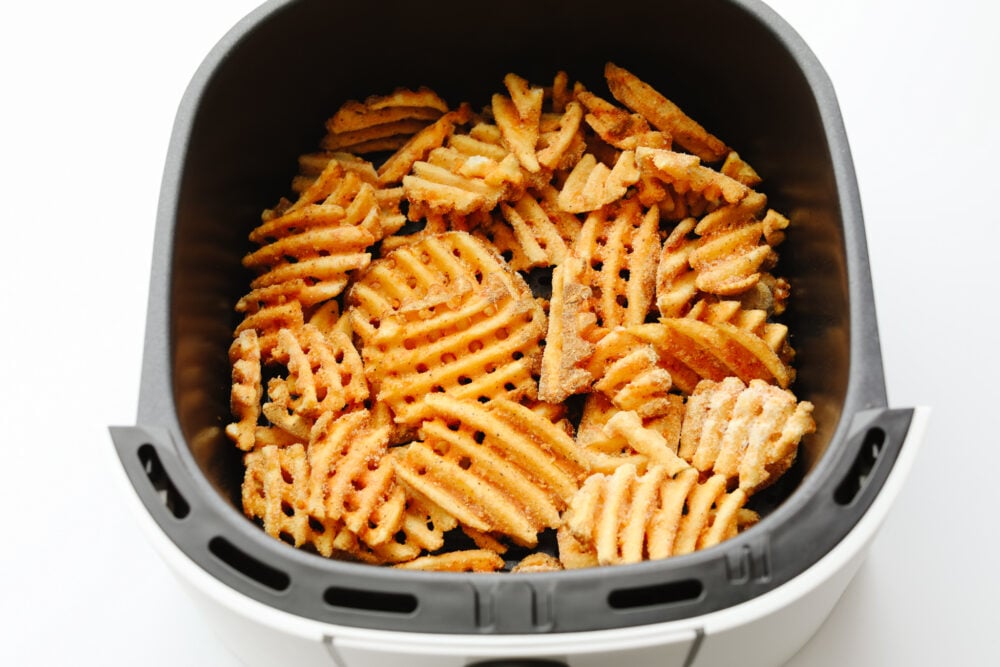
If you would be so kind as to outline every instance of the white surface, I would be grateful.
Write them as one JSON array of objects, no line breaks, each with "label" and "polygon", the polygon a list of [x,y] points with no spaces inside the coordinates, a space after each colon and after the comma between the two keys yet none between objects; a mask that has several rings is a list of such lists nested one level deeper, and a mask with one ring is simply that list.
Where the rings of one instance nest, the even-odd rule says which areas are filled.
[{"label": "white surface", "polygon": [[[0,555],[0,665],[235,665],[235,661],[211,634],[127,513],[107,472],[108,424],[134,424],[152,235],[160,175],[174,112],[192,72],[221,35],[256,4],[253,0],[153,3],[96,0],[88,3],[20,3],[0,20],[0,164],[5,218],[0,269],[0,429],[3,451],[0,505],[6,513]],[[1000,215],[993,199],[999,137],[1000,5],[989,0],[940,2],[772,0],[771,5],[802,34],[826,68],[835,86],[853,152],[865,213],[891,404],[934,406],[927,438],[909,482],[856,578],[825,625],[791,666],[985,665],[997,660],[996,606],[1000,583],[994,563],[997,539],[990,490],[1000,465],[1000,447],[989,420],[997,410],[996,310],[991,307],[1000,238]]]}]

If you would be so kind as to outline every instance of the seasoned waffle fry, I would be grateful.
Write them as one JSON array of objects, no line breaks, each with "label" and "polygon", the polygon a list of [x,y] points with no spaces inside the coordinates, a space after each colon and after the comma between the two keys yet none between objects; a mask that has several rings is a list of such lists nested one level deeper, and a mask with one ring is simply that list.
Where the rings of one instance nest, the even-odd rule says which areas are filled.
[{"label": "seasoned waffle fry", "polygon": [[538,172],[541,168],[535,151],[539,137],[544,91],[541,87],[531,87],[525,79],[511,73],[503,78],[510,97],[495,93],[492,98],[492,112],[505,144],[516,157],[521,166],[529,172]]},{"label": "seasoned waffle fry", "polygon": [[419,417],[419,397],[432,392],[445,392],[458,398],[487,399],[503,396],[515,399],[537,395],[536,374],[541,361],[540,342],[545,333],[546,317],[535,298],[513,293],[509,282],[496,273],[485,275],[481,287],[440,303],[426,304],[382,318],[380,326],[367,341],[363,351],[368,379],[378,390],[378,399],[391,407],[398,423],[413,424]]},{"label": "seasoned waffle fry", "polygon": [[[610,95],[590,90],[563,71],[541,86],[511,72],[478,115],[466,101],[452,108],[431,89],[404,89],[343,104],[327,121],[318,149],[300,156],[289,196],[263,212],[242,265],[254,274],[235,310],[242,315],[230,346],[232,419],[224,432],[244,454],[243,510],[272,536],[333,558],[418,570],[545,572],[662,558],[712,546],[752,526],[760,517],[745,505],[756,491],[772,483],[794,462],[800,441],[815,429],[811,404],[788,391],[794,377],[788,327],[777,320],[789,300],[790,283],[774,274],[790,220],[768,206],[757,171],[646,82],[609,62],[604,72]],[[559,557],[549,553],[553,531]]]},{"label": "seasoned waffle fry", "polygon": [[566,433],[543,417],[520,405],[503,399],[495,399],[485,406],[475,401],[460,401],[441,394],[431,394],[422,400],[425,419],[421,427],[423,439],[395,451],[393,459],[397,474],[410,488],[443,508],[465,525],[482,532],[502,532],[521,545],[533,546],[541,529],[558,527],[561,511],[574,493],[587,467],[585,455]]},{"label": "seasoned waffle fry", "polygon": [[544,552],[538,552],[526,556],[511,569],[511,573],[536,573],[560,571],[565,569],[559,559]]},{"label": "seasoned waffle fry", "polygon": [[415,91],[400,88],[389,95],[369,97],[365,102],[351,101],[344,104],[326,123],[327,133],[320,146],[326,150],[349,150],[356,154],[399,148],[411,137],[448,110],[447,104],[431,90],[423,88]]},{"label": "seasoned waffle fry", "polygon": [[590,153],[585,154],[574,166],[559,194],[558,203],[563,210],[572,213],[583,213],[597,210],[622,198],[630,187],[640,179],[634,151],[624,151],[618,157],[613,167],[609,168],[599,161]]},{"label": "seasoned waffle fry", "polygon": [[759,380],[753,380],[747,386],[735,378],[729,378],[719,383],[706,380],[700,383],[687,402],[679,455],[700,470],[713,472],[728,480],[737,480],[739,487],[748,493],[754,492],[784,472],[793,461],[801,438],[814,431],[815,425],[811,415],[814,406],[808,401],[798,402],[792,393]]},{"label": "seasoned waffle fry", "polygon": [[609,329],[622,325],[638,324],[644,322],[651,308],[654,294],[657,258],[660,252],[658,233],[658,212],[653,208],[643,214],[640,204],[634,199],[621,201],[616,211],[597,211],[588,216],[573,251],[592,269],[585,276],[585,283],[597,291],[596,308],[599,324],[602,328]]},{"label": "seasoned waffle fry", "polygon": [[709,202],[723,204],[735,204],[747,197],[751,190],[740,182],[710,168],[701,165],[699,159],[695,156],[663,149],[640,147],[634,152],[639,168],[670,185],[679,193],[693,192]]},{"label": "seasoned waffle fry", "polygon": [[545,349],[543,353],[538,392],[538,399],[559,404],[571,395],[585,390],[593,382],[594,376],[583,366],[594,352],[595,347],[588,339],[587,334],[596,324],[596,316],[593,312],[592,289],[580,284],[584,269],[584,263],[576,257],[569,257],[553,271],[551,298]]},{"label": "seasoned waffle fry", "polygon": [[579,544],[596,552],[597,563],[601,565],[638,562],[645,559],[656,559],[689,552],[716,544],[738,527],[737,516],[747,497],[741,489],[727,495],[723,476],[715,476],[699,484],[695,469],[687,468],[673,478],[661,466],[653,466],[640,476],[632,465],[620,466],[612,475],[594,474],[585,481],[566,514],[565,525]]},{"label": "seasoned waffle fry", "polygon": [[241,450],[246,451],[253,449],[255,442],[255,432],[261,412],[261,403],[263,391],[261,368],[261,353],[256,331],[249,329],[241,332],[234,340],[230,347],[229,356],[232,370],[231,411],[237,420],[226,426],[226,434]]},{"label": "seasoned waffle fry", "polygon": [[430,571],[467,572],[489,572],[498,570],[504,567],[504,560],[492,550],[474,550],[458,551],[421,557],[408,562],[400,563],[394,567],[402,569]]},{"label": "seasoned waffle fry", "polygon": [[249,518],[261,520],[266,534],[284,540],[297,547],[311,545],[321,554],[328,557],[333,555],[335,538],[341,529],[337,522],[325,522],[309,515],[306,509],[308,466],[304,448],[300,443],[283,448],[267,446],[245,455],[246,472],[242,492],[242,501],[244,512]]},{"label": "seasoned waffle fry", "polygon": [[653,126],[668,133],[676,143],[693,153],[706,162],[713,162],[723,159],[729,151],[723,142],[708,132],[699,124],[684,113],[679,107],[628,71],[609,62],[605,68],[605,76],[610,89],[615,98],[627,107],[640,114]]},{"label": "seasoned waffle fry", "polygon": [[678,223],[664,241],[657,267],[655,292],[657,309],[663,317],[683,316],[698,292],[696,283],[697,275],[690,267],[690,258],[696,249],[698,241],[688,237],[697,224],[695,218],[686,218]]},{"label": "seasoned waffle fry", "polygon": [[462,105],[458,110],[447,113],[430,125],[420,130],[378,168],[378,181],[383,185],[399,183],[417,161],[424,160],[433,149],[443,146],[448,137],[453,133],[455,126],[469,122],[471,115],[471,111],[468,105]]}]

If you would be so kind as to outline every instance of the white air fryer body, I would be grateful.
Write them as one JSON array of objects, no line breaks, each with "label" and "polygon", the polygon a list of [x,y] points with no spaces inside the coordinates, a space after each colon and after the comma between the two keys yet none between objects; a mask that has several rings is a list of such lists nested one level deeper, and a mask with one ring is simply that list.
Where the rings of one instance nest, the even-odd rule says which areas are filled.
[{"label": "white air fryer body", "polygon": [[145,532],[223,641],[247,666],[294,665],[298,667],[462,667],[501,660],[547,660],[570,667],[604,667],[615,664],[637,667],[707,667],[731,664],[743,667],[776,667],[791,658],[821,626],[857,571],[909,473],[925,431],[929,408],[917,408],[893,469],[868,511],[839,544],[802,574],[763,595],[721,611],[676,621],[598,631],[521,635],[422,633],[376,630],[328,624],[290,614],[261,603],[230,588],[192,562],[154,522],[116,460],[125,491]]}]

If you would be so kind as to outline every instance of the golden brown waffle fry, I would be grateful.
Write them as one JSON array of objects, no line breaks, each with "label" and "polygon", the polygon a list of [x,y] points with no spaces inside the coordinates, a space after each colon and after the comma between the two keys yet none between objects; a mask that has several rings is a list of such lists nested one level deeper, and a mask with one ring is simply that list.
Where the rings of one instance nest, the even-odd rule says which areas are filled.
[{"label": "golden brown waffle fry", "polygon": [[571,169],[582,156],[587,147],[581,128],[583,109],[576,101],[566,103],[564,112],[557,117],[543,116],[540,124],[541,130],[538,142],[537,159],[541,167],[550,171],[558,169]]},{"label": "golden brown waffle fry", "polygon": [[587,217],[573,252],[592,269],[585,276],[585,284],[595,289],[598,323],[602,328],[609,329],[622,325],[627,326],[644,322],[651,308],[654,294],[657,259],[660,252],[658,229],[659,220],[656,209],[650,209],[643,214],[640,203],[633,199],[628,199],[608,210],[596,211]]},{"label": "golden brown waffle fry", "polygon": [[347,273],[367,266],[372,256],[364,250],[375,240],[371,233],[360,227],[346,226],[311,229],[286,236],[266,245],[244,257],[243,263],[245,267],[256,270],[259,274],[251,283],[251,288],[257,290],[286,283],[305,286],[298,293],[298,301],[304,305],[310,305],[335,296],[345,288]]},{"label": "golden brown waffle fry", "polygon": [[761,177],[747,162],[742,159],[736,151],[730,151],[727,155],[723,164],[720,168],[721,173],[740,182],[748,187],[753,188],[757,187],[762,181]]},{"label": "golden brown waffle fry", "polygon": [[[332,520],[343,519],[348,528],[360,536],[366,536],[370,528],[369,523],[375,509],[393,490],[392,466],[381,462],[388,449],[389,428],[385,424],[374,428],[368,410],[359,410],[334,417],[334,413],[325,413],[316,423],[311,432],[308,450],[309,472],[308,508],[313,515]],[[365,540],[374,546],[383,543],[395,533],[401,522],[406,500],[401,497],[396,499],[393,524],[381,526],[379,537]]]},{"label": "golden brown waffle fry", "polygon": [[[651,128],[643,115],[631,113],[586,90],[581,90],[576,93],[576,98],[587,110],[585,120],[601,139],[610,145],[622,150],[634,150],[640,145],[650,145]],[[669,134],[660,132],[659,142],[655,147],[670,148],[671,142]]]},{"label": "golden brown waffle fry", "polygon": [[241,332],[234,340],[230,347],[229,357],[232,370],[231,411],[236,421],[226,426],[226,434],[242,451],[251,451],[256,441],[255,434],[261,411],[261,403],[263,392],[261,365],[261,353],[256,331],[249,329]]},{"label": "golden brown waffle fry", "polygon": [[676,192],[681,194],[692,192],[711,203],[721,205],[738,203],[752,192],[749,188],[740,182],[701,164],[699,159],[695,156],[663,149],[640,147],[635,150],[635,157],[640,170],[646,172],[672,186]]},{"label": "golden brown waffle fry", "polygon": [[632,465],[623,465],[611,475],[594,474],[585,481],[566,514],[565,525],[581,545],[594,549],[599,565],[638,562],[645,559],[657,559],[705,548],[719,542],[737,526],[738,511],[747,499],[741,489],[726,495],[725,479],[718,475],[701,483],[697,482],[697,472],[690,467],[672,478],[661,466],[653,466],[640,476]]},{"label": "golden brown waffle fry", "polygon": [[596,324],[596,316],[593,311],[592,290],[580,283],[585,268],[583,262],[575,257],[569,257],[553,271],[551,298],[545,346],[542,359],[538,393],[539,400],[560,403],[571,395],[586,390],[594,380],[593,376],[584,366],[596,348],[586,337]]},{"label": "golden brown waffle fry", "polygon": [[533,297],[514,295],[504,280],[496,274],[487,274],[481,288],[463,295],[454,303],[444,302],[416,310],[399,312],[384,319],[363,349],[368,379],[377,390],[378,399],[390,405],[399,424],[412,424],[419,418],[419,398],[431,392],[443,392],[458,398],[481,399],[505,397],[517,400],[523,397],[536,398],[537,377],[542,355],[540,342],[546,331],[546,318],[541,306]]},{"label": "golden brown waffle fry", "polygon": [[490,572],[502,569],[505,564],[504,560],[493,551],[480,549],[478,550],[455,551],[436,555],[425,556],[411,560],[394,566],[401,569],[432,571],[465,572]]},{"label": "golden brown waffle fry", "polygon": [[794,378],[794,371],[769,344],[767,340],[752,332],[726,322],[707,323],[690,317],[677,318],[663,318],[659,323],[641,325],[631,329],[635,336],[653,344],[660,356],[661,364],[670,371],[674,385],[684,393],[690,394],[701,379],[720,381],[733,375],[747,382],[753,379],[760,379],[787,388]]},{"label": "golden brown waffle fry", "polygon": [[[604,427],[605,432],[611,436],[621,436],[631,448],[645,457],[649,465],[662,466],[672,477],[690,465],[676,454],[678,441],[669,442],[659,430],[644,427],[643,422],[635,411],[619,411],[608,420]],[[676,412],[681,409],[681,403],[676,403]]]},{"label": "golden brown waffle fry", "polygon": [[781,474],[793,463],[800,440],[816,428],[811,414],[814,406],[808,401],[799,402],[792,393],[759,380],[752,380],[748,386],[733,377],[718,383],[703,380],[687,402],[679,454],[700,470],[713,472],[728,480],[738,480],[738,487],[751,494]]},{"label": "golden brown waffle fry", "polygon": [[698,241],[690,236],[696,224],[695,218],[686,218],[678,223],[664,241],[657,267],[655,292],[657,308],[662,316],[667,317],[683,316],[698,293],[698,288],[696,284],[697,275],[691,268],[689,260],[697,247]]},{"label": "golden brown waffle fry", "polygon": [[572,169],[558,196],[559,206],[565,211],[572,213],[583,213],[597,210],[624,197],[629,187],[637,182],[640,174],[633,151],[622,151],[610,169],[591,153],[584,154]]},{"label": "golden brown waffle fry", "polygon": [[530,293],[527,284],[508,267],[499,253],[481,240],[463,232],[448,232],[425,236],[416,242],[398,247],[370,265],[355,281],[347,296],[348,310],[354,330],[365,342],[369,341],[381,324],[382,319],[400,311],[418,310],[461,297],[481,285],[487,275],[494,274],[503,278],[516,295],[525,296]]},{"label": "golden brown waffle fry", "polygon": [[637,412],[640,417],[655,417],[671,409],[667,394],[673,384],[669,372],[659,366],[659,356],[652,345],[647,344],[632,350],[606,368],[603,375],[594,385],[594,389],[608,396],[617,407],[624,410]]},{"label": "golden brown waffle fry", "polygon": [[454,132],[456,126],[469,122],[472,110],[464,103],[456,110],[445,114],[430,125],[420,130],[378,168],[378,181],[383,185],[401,183],[403,178],[417,161],[424,160],[433,149],[443,146],[448,137]]},{"label": "golden brown waffle fry", "polygon": [[609,62],[605,67],[605,78],[614,97],[628,108],[640,114],[653,126],[668,133],[677,144],[707,162],[713,162],[723,159],[729,151],[722,141],[708,132],[698,123],[688,116],[675,104],[630,72]]},{"label": "golden brown waffle fry", "polygon": [[467,215],[480,211],[491,211],[504,199],[514,199],[524,185],[524,179],[514,156],[509,155],[499,162],[484,156],[465,156],[450,148],[432,150],[426,161],[415,162],[410,173],[402,178],[405,196],[413,207],[422,214],[429,212],[447,214]]},{"label": "golden brown waffle fry", "polygon": [[334,543],[341,528],[337,522],[326,522],[310,516],[306,508],[308,467],[304,448],[300,443],[283,448],[266,446],[245,455],[245,478],[242,488],[242,501],[244,512],[249,518],[261,520],[266,534],[299,547],[311,545],[321,554],[328,557],[334,554]]},{"label": "golden brown waffle fry", "polygon": [[395,450],[393,459],[397,474],[412,490],[436,503],[465,525],[479,531],[505,534],[519,544],[533,546],[541,529],[557,527],[561,512],[588,467],[585,455],[567,434],[545,418],[525,407],[503,399],[496,399],[485,405],[475,401],[460,401],[442,394],[430,394],[423,399],[422,440]]},{"label": "golden brown waffle fry", "polygon": [[263,362],[270,363],[271,353],[277,344],[277,332],[283,328],[295,330],[301,327],[304,323],[304,317],[301,303],[295,299],[287,302],[274,305],[262,305],[252,302],[248,305],[247,314],[236,328],[234,333],[237,337],[245,330],[254,330],[257,334]]},{"label": "golden brown waffle fry", "polygon": [[536,146],[538,142],[544,90],[540,87],[533,87],[523,78],[511,73],[504,76],[504,83],[510,97],[497,93],[492,96],[492,112],[505,144],[516,157],[521,166],[528,172],[538,172],[541,168],[536,153]]},{"label": "golden brown waffle fry", "polygon": [[337,413],[368,398],[368,389],[360,356],[349,337],[341,331],[335,330],[325,334],[312,324],[305,324],[296,331],[283,329],[278,332],[278,344],[273,353],[273,360],[287,366],[288,372],[284,380],[287,385],[287,394],[294,398],[288,407],[295,412],[315,419],[324,414]]},{"label": "golden brown waffle fry", "polygon": [[326,123],[327,133],[320,146],[326,150],[347,150],[357,154],[400,148],[408,139],[448,110],[447,104],[432,91],[424,88],[416,91],[400,89],[389,95],[369,97],[365,102],[351,101],[344,104]]},{"label": "golden brown waffle fry", "polygon": [[422,116],[430,116],[435,118],[448,110],[447,104],[436,93],[426,88],[411,90],[401,88],[388,95],[368,97],[364,102],[351,101],[344,104],[327,122],[327,130],[332,133],[348,132],[402,119]]},{"label": "golden brown waffle fry", "polygon": [[527,555],[511,569],[511,573],[535,573],[561,571],[565,568],[558,558],[543,552],[539,552]]}]

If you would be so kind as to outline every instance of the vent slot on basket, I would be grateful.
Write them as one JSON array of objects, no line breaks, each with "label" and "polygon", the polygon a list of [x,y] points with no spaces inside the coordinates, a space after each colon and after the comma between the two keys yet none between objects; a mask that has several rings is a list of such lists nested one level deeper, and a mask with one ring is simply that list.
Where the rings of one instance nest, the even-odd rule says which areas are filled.
[{"label": "vent slot on basket", "polygon": [[869,429],[850,469],[835,491],[834,500],[842,506],[851,505],[864,488],[869,477],[876,464],[885,443],[886,433],[878,427]]},{"label": "vent slot on basket", "polygon": [[139,447],[137,452],[144,472],[166,508],[176,519],[184,519],[191,509],[188,503],[180,493],[166,472],[154,447],[148,443]]},{"label": "vent slot on basket", "polygon": [[622,589],[611,591],[608,596],[608,605],[614,609],[630,609],[644,607],[675,604],[695,600],[701,596],[703,589],[702,583],[695,579],[687,579],[678,581],[648,586]]},{"label": "vent slot on basket", "polygon": [[229,567],[260,584],[276,591],[283,591],[290,586],[290,577],[285,573],[249,555],[222,537],[216,536],[209,541],[208,547],[210,552]]},{"label": "vent slot on basket", "polygon": [[418,606],[418,600],[414,595],[405,593],[395,593],[343,587],[328,587],[324,594],[324,601],[331,606],[356,610],[380,612],[399,614],[408,614],[414,612]]}]

